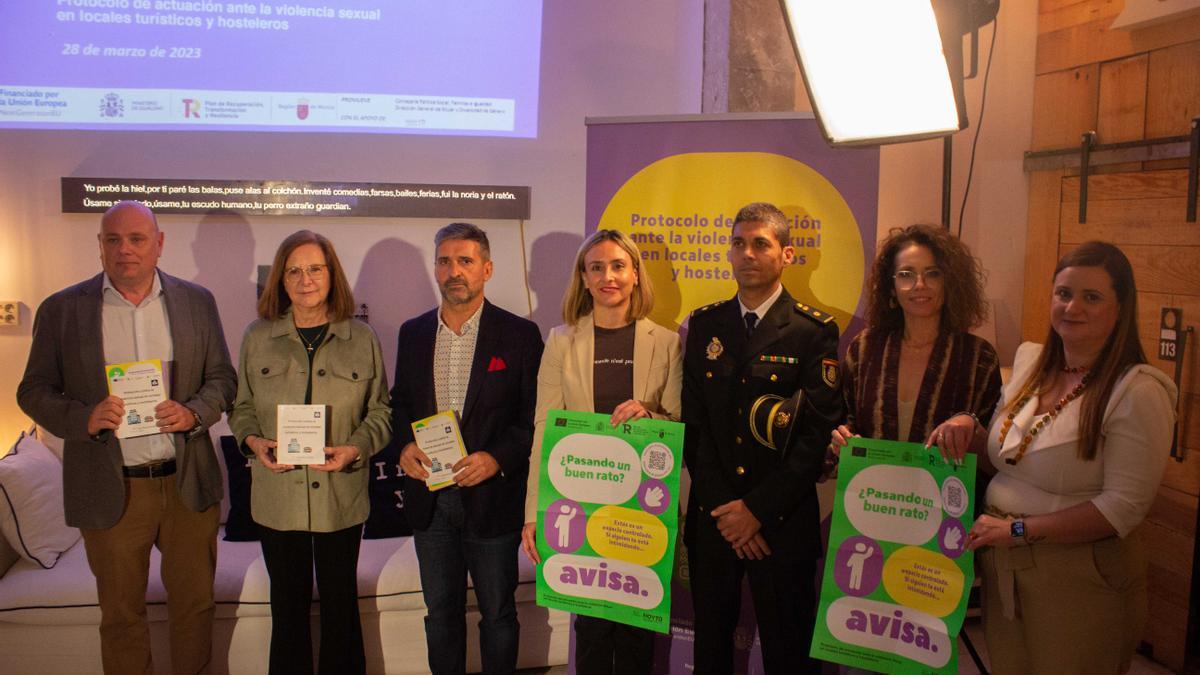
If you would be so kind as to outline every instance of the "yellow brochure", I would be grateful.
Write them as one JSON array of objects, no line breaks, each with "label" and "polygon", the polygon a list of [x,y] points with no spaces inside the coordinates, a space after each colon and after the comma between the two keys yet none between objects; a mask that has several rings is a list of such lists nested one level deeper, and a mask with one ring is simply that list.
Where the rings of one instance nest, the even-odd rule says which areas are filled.
[{"label": "yellow brochure", "polygon": [[452,485],[455,473],[452,467],[467,454],[455,411],[444,411],[414,422],[411,425],[417,445],[429,458],[432,463],[426,483],[429,491],[435,491]]},{"label": "yellow brochure", "polygon": [[125,415],[115,433],[118,438],[123,439],[161,433],[156,422],[155,408],[158,404],[167,400],[165,381],[161,360],[153,359],[141,361],[111,364],[104,366],[109,393],[122,399],[125,407]]}]

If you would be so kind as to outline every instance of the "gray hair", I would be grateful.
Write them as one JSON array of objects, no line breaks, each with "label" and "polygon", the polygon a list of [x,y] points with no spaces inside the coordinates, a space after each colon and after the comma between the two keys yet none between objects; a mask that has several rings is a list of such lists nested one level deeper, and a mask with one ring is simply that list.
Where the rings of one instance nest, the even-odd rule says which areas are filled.
[{"label": "gray hair", "polygon": [[436,247],[446,240],[460,240],[476,242],[480,247],[483,261],[490,260],[490,249],[489,242],[486,232],[474,224],[462,222],[457,222],[446,225],[435,234],[434,242]]}]

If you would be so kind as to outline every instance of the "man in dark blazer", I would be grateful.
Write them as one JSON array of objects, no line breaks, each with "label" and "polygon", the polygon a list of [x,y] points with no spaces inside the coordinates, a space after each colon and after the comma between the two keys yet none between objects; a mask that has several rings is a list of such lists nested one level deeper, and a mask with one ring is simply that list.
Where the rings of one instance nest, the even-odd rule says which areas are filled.
[{"label": "man in dark blazer", "polygon": [[[484,299],[484,285],[493,273],[488,240],[482,229],[466,223],[452,223],[436,233],[435,275],[443,299],[440,306],[403,324],[399,332],[395,382],[392,394],[394,436],[401,449],[400,464],[404,474],[405,514],[413,529],[427,614],[425,621],[430,670],[436,675],[465,673],[467,575],[469,571],[482,618],[479,626],[483,671],[490,674],[516,671],[519,631],[514,595],[518,580],[517,555],[524,513],[525,488],[532,438],[537,379],[543,344],[537,325],[492,305]],[[455,464],[454,485],[432,492],[425,486],[431,462],[414,441],[411,423],[447,409],[457,413],[467,455]]]},{"label": "man in dark blazer", "polygon": [[694,311],[690,319],[684,363],[683,418],[687,426],[686,459],[692,478],[685,533],[688,550],[695,615],[695,673],[733,673],[733,634],[737,623],[743,574],[749,579],[768,674],[820,672],[808,658],[815,608],[815,559],[821,555],[816,485],[831,432],[840,415],[840,399],[836,386],[838,328],[829,314],[794,301],[781,285],[781,274],[793,258],[787,217],[771,204],[755,203],[742,208],[735,219],[728,256],[739,288],[736,297]]},{"label": "man in dark blazer", "polygon": [[[37,423],[64,439],[64,499],[67,524],[81,528],[90,567],[96,578],[102,618],[100,627],[103,667],[106,673],[148,673],[153,671],[144,604],[152,545],[162,553],[161,574],[167,593],[172,667],[175,673],[206,673],[210,664],[216,541],[223,482],[208,430],[232,404],[237,384],[214,299],[207,290],[156,270],[164,239],[151,210],[137,202],[120,202],[104,213],[98,235],[103,273],[49,296],[38,309],[27,367],[17,393],[18,403]],[[108,393],[106,364],[160,358],[166,379],[168,399],[154,409],[158,433],[120,440],[115,433],[125,415],[123,399]]]}]

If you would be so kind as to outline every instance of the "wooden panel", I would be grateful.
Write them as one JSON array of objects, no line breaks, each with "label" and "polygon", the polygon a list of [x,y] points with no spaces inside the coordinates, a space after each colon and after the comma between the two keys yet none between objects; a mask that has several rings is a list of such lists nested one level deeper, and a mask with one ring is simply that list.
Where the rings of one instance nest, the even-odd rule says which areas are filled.
[{"label": "wooden panel", "polygon": [[1096,4],[1098,0],[1041,0],[1038,4],[1040,14],[1050,13],[1071,6],[1087,6]]},{"label": "wooden panel", "polygon": [[1098,116],[1096,129],[1099,143],[1113,143],[1144,138],[1146,111],[1146,92],[1148,56],[1143,54],[1121,60],[1102,64],[1099,71]]},{"label": "wooden panel", "polygon": [[1178,158],[1176,159],[1169,159],[1149,161],[1143,163],[1143,169],[1147,171],[1169,170],[1176,169],[1186,169],[1187,165],[1187,158]]},{"label": "wooden panel", "polygon": [[[1192,542],[1196,531],[1197,496],[1185,493],[1167,487],[1160,490],[1146,518]],[[1177,572],[1190,573],[1192,566],[1193,549],[1188,549],[1181,560],[1160,561],[1162,565]]]},{"label": "wooden panel", "polygon": [[1041,2],[1038,20],[1038,31],[1040,35],[1100,20],[1111,19],[1119,15],[1124,7],[1124,2],[1115,0],[1076,0],[1072,2]]},{"label": "wooden panel", "polygon": [[1029,176],[1030,190],[1029,197],[1022,310],[1021,335],[1023,340],[1043,340],[1049,325],[1050,281],[1057,259],[1059,228],[1058,218],[1063,181],[1063,171],[1032,172]]},{"label": "wooden panel", "polygon": [[1066,243],[1076,243],[1096,239],[1107,241],[1123,246],[1127,244],[1189,245],[1200,246],[1200,224],[1186,222],[1186,198],[1092,201],[1089,181],[1089,195],[1087,220],[1085,224],[1078,223],[1078,201],[1063,201],[1060,214],[1062,229],[1060,240]]},{"label": "wooden panel", "polygon": [[[1192,294],[1200,287],[1200,248],[1190,247],[1183,248],[1164,246],[1153,246],[1132,245],[1121,247],[1136,271],[1138,289],[1146,292],[1176,294]],[[1059,247],[1059,256],[1063,255],[1075,246],[1062,243]],[[1025,283],[1028,294],[1029,283]]]},{"label": "wooden panel", "polygon": [[[1109,200],[1185,197],[1187,193],[1187,172],[1179,170],[1169,171],[1149,171],[1090,178],[1088,188],[1090,204],[1096,201]],[[1079,201],[1079,178],[1070,176],[1063,181],[1062,192],[1062,199],[1066,201]]]},{"label": "wooden panel", "polygon": [[1113,18],[1103,18],[1039,35],[1035,68],[1036,73],[1041,74],[1078,67],[1082,65],[1117,59],[1195,40],[1200,33],[1200,15],[1191,14],[1158,24],[1135,30],[1108,30]]},{"label": "wooden panel", "polygon": [[1036,76],[1034,84],[1034,103],[1032,140],[1031,145],[1033,150],[1079,147],[1082,132],[1096,129],[1099,85],[1099,64],[1092,64],[1075,69]]},{"label": "wooden panel", "polygon": [[[1153,646],[1153,655],[1156,660],[1177,670],[1181,669],[1184,661],[1190,592],[1194,539],[1154,520],[1148,519],[1138,528],[1148,563],[1148,619],[1143,638]],[[1160,497],[1169,490],[1160,490]]]},{"label": "wooden panel", "polygon": [[[1151,52],[1148,58],[1148,82],[1146,106],[1146,133],[1149,138],[1189,134],[1191,120],[1200,115],[1200,41],[1195,41]],[[1193,40],[1200,36],[1198,31],[1192,35]]]},{"label": "wooden panel", "polygon": [[1183,433],[1184,452],[1182,462],[1169,458],[1162,483],[1164,489],[1169,488],[1183,493],[1194,494],[1200,491],[1200,424],[1195,420],[1198,416],[1196,406],[1200,404],[1200,397],[1193,395],[1185,397],[1185,403],[1190,406],[1190,413],[1185,415],[1184,420],[1188,427]]},{"label": "wooden panel", "polygon": [[1176,604],[1177,598],[1160,590],[1152,580],[1149,585],[1148,602],[1148,618],[1143,636],[1145,641],[1153,645],[1153,659],[1177,672],[1182,672],[1185,662],[1188,609]]},{"label": "wooden panel", "polygon": [[[1147,519],[1139,528],[1149,561],[1153,561],[1154,565],[1169,573],[1179,575],[1186,579],[1191,577],[1194,537],[1180,532],[1155,521]],[[1187,600],[1186,595],[1180,601],[1186,607]],[[1160,490],[1160,494],[1171,491],[1167,488]]]}]

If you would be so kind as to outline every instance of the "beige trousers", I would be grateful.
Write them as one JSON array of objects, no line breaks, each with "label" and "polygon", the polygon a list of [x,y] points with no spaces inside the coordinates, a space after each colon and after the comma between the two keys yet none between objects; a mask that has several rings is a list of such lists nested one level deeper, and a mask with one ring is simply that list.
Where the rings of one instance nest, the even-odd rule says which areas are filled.
[{"label": "beige trousers", "polygon": [[1039,544],[984,550],[980,558],[983,576],[983,622],[992,674],[1001,675],[1102,675],[1127,672],[1145,624],[1147,609],[1145,561],[1139,543],[1133,535],[1125,539],[1112,537],[1088,544]]},{"label": "beige trousers", "polygon": [[211,661],[212,627],[214,613],[213,582],[216,560],[216,535],[219,524],[219,504],[200,512],[193,511],[181,502],[174,475],[163,478],[126,478],[126,508],[120,520],[111,528],[100,530],[82,530],[89,565],[96,578],[101,612],[101,647],[104,672],[109,675],[150,675],[153,671],[145,599],[152,545],[161,551],[161,576],[166,590],[172,670],[176,675],[208,673]]}]

